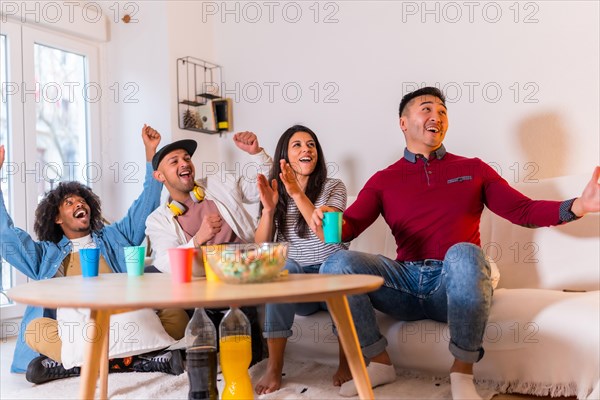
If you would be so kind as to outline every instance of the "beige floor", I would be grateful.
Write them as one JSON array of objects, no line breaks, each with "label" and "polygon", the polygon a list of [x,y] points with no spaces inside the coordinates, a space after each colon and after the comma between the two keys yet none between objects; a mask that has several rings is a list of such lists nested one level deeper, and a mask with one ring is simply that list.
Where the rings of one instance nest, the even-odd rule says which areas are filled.
[{"label": "beige floor", "polygon": [[3,339],[0,343],[0,380],[2,384],[0,387],[0,399],[6,399],[5,393],[13,392],[17,389],[19,389],[31,387],[31,384],[26,381],[24,375],[10,373],[10,365],[12,361],[13,353],[15,345],[15,337],[7,339]]},{"label": "beige floor", "polygon": [[[26,381],[24,375],[10,373],[10,366],[15,345],[15,338],[11,338],[0,341],[0,381],[3,383],[0,386],[0,399],[7,399],[3,394],[13,392],[18,389],[31,387],[33,385]],[[548,400],[575,399],[565,397],[559,398],[541,397],[510,394],[501,394],[493,397],[493,400]]]},{"label": "beige floor", "polygon": [[547,400],[553,399],[551,400],[572,399],[576,399],[576,397],[544,397],[524,395],[510,394],[500,394],[493,397],[493,400],[544,400],[549,399]]}]

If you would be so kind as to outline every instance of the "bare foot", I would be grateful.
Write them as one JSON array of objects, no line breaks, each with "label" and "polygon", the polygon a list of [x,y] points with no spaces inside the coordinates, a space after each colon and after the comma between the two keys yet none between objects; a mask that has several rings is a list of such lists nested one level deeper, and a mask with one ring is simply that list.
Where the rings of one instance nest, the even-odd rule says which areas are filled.
[{"label": "bare foot", "polygon": [[269,364],[265,373],[259,380],[255,387],[255,392],[259,395],[271,393],[280,389],[282,381],[282,369],[272,368]]},{"label": "bare foot", "polygon": [[347,364],[345,366],[339,365],[338,369],[334,375],[333,376],[333,385],[338,387],[342,385],[344,383],[350,380],[352,380],[352,377],[351,372]]},{"label": "bare foot", "polygon": [[349,366],[342,347],[340,342],[339,349],[339,364],[338,369],[333,376],[333,386],[340,386],[344,383],[352,379],[351,370],[350,372]]},{"label": "bare foot", "polygon": [[269,338],[267,341],[269,356],[266,371],[255,386],[255,392],[259,395],[271,393],[280,389],[282,381],[282,373],[284,362],[284,353],[287,341],[287,338]]}]

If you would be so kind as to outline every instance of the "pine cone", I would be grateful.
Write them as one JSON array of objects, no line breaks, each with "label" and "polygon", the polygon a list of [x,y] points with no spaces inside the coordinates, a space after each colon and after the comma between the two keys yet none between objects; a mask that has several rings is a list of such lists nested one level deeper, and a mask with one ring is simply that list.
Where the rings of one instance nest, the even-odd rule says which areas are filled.
[{"label": "pine cone", "polygon": [[195,128],[199,129],[202,128],[202,124],[199,118],[197,113],[188,109],[184,113],[183,118],[183,122],[184,128]]}]

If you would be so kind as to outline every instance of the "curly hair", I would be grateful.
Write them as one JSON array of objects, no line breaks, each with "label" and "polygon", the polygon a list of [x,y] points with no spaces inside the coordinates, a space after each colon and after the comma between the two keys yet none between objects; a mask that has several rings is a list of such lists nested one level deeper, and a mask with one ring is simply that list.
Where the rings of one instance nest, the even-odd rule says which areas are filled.
[{"label": "curly hair", "polygon": [[[317,162],[314,170],[309,177],[308,183],[305,192],[310,201],[314,203],[319,195],[327,178],[327,168],[325,158],[321,146],[315,133],[307,127],[302,125],[294,125],[286,130],[282,135],[278,141],[273,159],[278,160],[285,159],[289,164],[288,149],[290,140],[295,133],[300,132],[306,132],[311,136],[315,143],[317,154]],[[274,162],[269,181],[277,180],[279,192],[279,198],[274,217],[275,223],[285,238],[285,232],[284,227],[287,214],[287,206],[290,201],[293,201],[287,192],[283,183],[280,178],[281,168],[279,162]],[[299,237],[306,238],[310,228],[300,212],[295,225],[295,230]],[[262,203],[259,208],[262,210]]]},{"label": "curly hair", "polygon": [[70,182],[62,182],[54,189],[48,192],[41,201],[38,206],[35,213],[34,230],[39,240],[57,243],[62,239],[64,233],[60,225],[54,222],[59,213],[59,208],[66,197],[76,195],[82,197],[86,202],[90,208],[90,229],[94,231],[102,229],[104,225],[102,221],[101,212],[101,205],[99,197],[88,187],[76,181]]}]

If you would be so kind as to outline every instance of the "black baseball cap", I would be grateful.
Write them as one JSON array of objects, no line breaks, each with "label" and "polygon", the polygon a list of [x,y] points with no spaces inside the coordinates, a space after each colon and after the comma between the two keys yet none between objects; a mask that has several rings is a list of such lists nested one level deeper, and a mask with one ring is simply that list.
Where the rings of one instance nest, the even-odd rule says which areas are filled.
[{"label": "black baseball cap", "polygon": [[186,151],[191,156],[193,155],[197,147],[197,143],[195,140],[187,139],[171,142],[170,144],[166,145],[156,152],[152,159],[153,170],[157,170],[158,167],[161,161],[166,155],[175,150],[182,149]]}]

